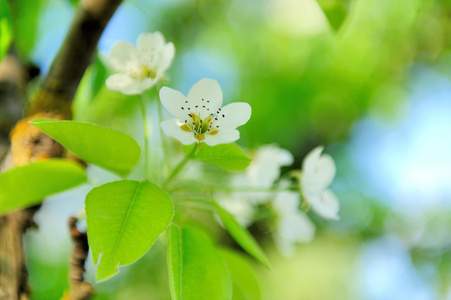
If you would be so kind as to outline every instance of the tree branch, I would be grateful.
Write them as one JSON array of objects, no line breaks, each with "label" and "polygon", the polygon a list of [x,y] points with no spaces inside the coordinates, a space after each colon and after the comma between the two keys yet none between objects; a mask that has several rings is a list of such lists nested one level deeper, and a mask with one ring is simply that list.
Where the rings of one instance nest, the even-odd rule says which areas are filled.
[{"label": "tree branch", "polygon": [[[81,79],[86,69],[91,62],[95,52],[98,41],[105,27],[122,0],[84,0],[78,7],[71,26],[67,35],[55,59],[52,64],[48,74],[43,82],[41,90],[47,98],[50,94],[55,98],[61,98],[48,101],[38,96],[29,110],[28,115],[38,112],[43,112],[43,109],[53,111],[55,105],[61,105],[56,108],[66,111],[68,102],[71,102]],[[58,100],[57,104],[54,100]]]},{"label": "tree branch", "polygon": [[[47,136],[28,123],[29,120],[44,117],[62,119],[72,119],[71,103],[79,83],[95,52],[98,41],[106,25],[121,2],[121,0],[83,0],[78,5],[73,21],[59,52],[55,58],[47,76],[44,80],[40,89],[35,95],[25,114],[27,118],[20,120],[11,133],[11,147],[8,156],[4,162],[4,168],[21,165],[34,161],[52,157],[60,157],[63,152],[62,147]],[[29,299],[29,293],[22,241],[22,235],[31,223],[36,207],[11,213],[0,218],[0,299],[23,300]],[[72,285],[70,290],[73,295],[81,294],[86,287],[84,284]],[[84,298],[72,298],[75,299],[87,299],[89,295]]]},{"label": "tree branch", "polygon": [[84,281],[83,274],[85,271],[84,265],[88,254],[89,247],[88,245],[87,234],[79,231],[76,226],[77,219],[70,216],[68,224],[72,239],[75,245],[72,253],[70,258],[69,275],[69,295],[66,296],[67,299],[74,300],[83,300],[87,299],[92,295],[93,291],[93,287],[88,283]]}]

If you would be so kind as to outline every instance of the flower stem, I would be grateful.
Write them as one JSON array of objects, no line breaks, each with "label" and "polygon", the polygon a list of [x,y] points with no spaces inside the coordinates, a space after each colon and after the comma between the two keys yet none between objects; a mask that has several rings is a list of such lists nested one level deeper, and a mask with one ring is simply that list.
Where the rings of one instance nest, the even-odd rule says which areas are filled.
[{"label": "flower stem", "polygon": [[[290,191],[299,192],[299,185],[293,185],[285,187],[280,187],[276,186],[267,188],[265,187],[248,187],[242,186],[236,187],[232,186],[214,185],[202,184],[202,190],[210,189],[215,190],[228,192],[259,193],[275,192],[282,191]],[[196,187],[195,189],[196,183],[190,184],[186,184],[186,181],[184,186],[183,182],[179,187],[183,187],[184,190],[191,190],[197,191]]]},{"label": "flower stem", "polygon": [[145,178],[146,180],[150,180],[149,171],[149,155],[148,134],[148,127],[146,111],[145,104],[144,96],[142,93],[139,101],[141,112],[143,124],[144,136],[144,168],[145,168],[144,172]]},{"label": "flower stem", "polygon": [[166,187],[170,182],[183,168],[186,164],[192,157],[197,148],[197,143],[185,157],[175,168],[168,177],[163,184],[163,187]]},{"label": "flower stem", "polygon": [[[168,149],[167,142],[164,135],[162,128],[159,126],[159,130],[161,143],[163,151],[163,170],[167,170],[166,168],[170,167],[169,166],[168,155]],[[158,114],[159,124],[163,121],[163,117],[161,101],[159,96],[159,92],[161,88],[161,84],[156,87],[157,91],[156,92],[157,94],[156,99],[157,97],[157,102]]]}]

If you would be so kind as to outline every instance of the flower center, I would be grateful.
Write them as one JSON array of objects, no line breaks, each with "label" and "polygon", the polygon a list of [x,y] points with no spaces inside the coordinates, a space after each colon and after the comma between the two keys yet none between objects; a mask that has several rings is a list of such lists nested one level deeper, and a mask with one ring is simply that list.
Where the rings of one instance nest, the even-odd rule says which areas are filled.
[{"label": "flower center", "polygon": [[193,113],[188,113],[189,119],[184,121],[186,122],[180,126],[181,129],[188,132],[193,132],[196,139],[200,142],[204,140],[206,134],[211,135],[215,135],[219,132],[218,128],[220,127],[217,125],[215,126],[214,124],[217,119],[213,114],[209,114],[206,118],[202,118],[200,113],[197,114]]},{"label": "flower center", "polygon": [[215,135],[219,133],[220,129],[220,121],[226,117],[219,107],[214,114],[210,112],[215,110],[210,105],[210,100],[201,97],[201,102],[197,105],[191,106],[188,100],[185,101],[185,105],[180,108],[187,112],[187,117],[184,121],[180,120],[182,122],[183,122],[180,126],[181,129],[187,132],[193,132],[195,137],[200,144],[204,140],[206,135]]},{"label": "flower center", "polygon": [[133,70],[131,70],[130,75],[132,77],[141,81],[147,78],[155,79],[157,75],[157,72],[151,68],[150,68],[146,65],[142,65],[141,68]]}]

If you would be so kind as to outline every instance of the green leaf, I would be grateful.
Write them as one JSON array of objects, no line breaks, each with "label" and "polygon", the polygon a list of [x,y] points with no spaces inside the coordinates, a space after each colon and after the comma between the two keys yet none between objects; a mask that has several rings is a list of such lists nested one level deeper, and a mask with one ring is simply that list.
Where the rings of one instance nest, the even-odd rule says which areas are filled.
[{"label": "green leaf", "polygon": [[109,128],[90,123],[73,121],[59,121],[48,119],[38,119],[29,122],[38,128],[84,160],[121,175],[126,175],[133,168],[140,156],[140,148],[134,139],[127,135]]},{"label": "green leaf", "polygon": [[69,0],[70,4],[75,7],[76,6],[77,6],[80,0]]},{"label": "green leaf", "polygon": [[248,230],[244,228],[226,211],[215,202],[215,206],[218,214],[221,220],[228,231],[238,244],[247,252],[259,261],[268,268],[271,268],[268,260],[265,254]]},{"label": "green leaf", "polygon": [[170,233],[168,237],[168,272],[171,297],[174,300],[230,300],[232,295],[232,284],[227,270],[214,245],[210,239],[203,232],[196,228],[188,227],[179,228],[173,224],[170,228]]},{"label": "green leaf", "polygon": [[147,252],[162,232],[166,230],[172,220],[174,212],[172,201],[166,193],[154,184],[147,182],[140,182],[128,180],[123,180],[105,184],[91,190],[86,197],[86,206],[88,238],[94,262],[97,266],[96,273],[97,281],[105,280],[117,273],[118,266],[128,265],[136,261]]},{"label": "green leaf", "polygon": [[256,274],[252,265],[247,258],[240,254],[234,251],[225,249],[221,249],[220,254],[222,258],[225,263],[231,277],[233,286],[233,295],[232,300],[261,300],[262,298],[261,290],[259,280]]},{"label": "green leaf", "polygon": [[[30,53],[35,45],[39,24],[39,20],[42,12],[50,2],[49,0],[32,1],[26,0],[16,0],[9,2],[13,30],[15,34],[14,39],[15,47],[16,47],[20,55],[27,57]],[[7,2],[5,0],[1,1]]]},{"label": "green leaf", "polygon": [[192,158],[201,160],[218,166],[224,169],[232,171],[240,171],[246,169],[249,164],[251,160],[240,148],[233,143],[230,144],[226,144],[214,146],[202,145],[202,147],[198,154]]},{"label": "green leaf", "polygon": [[82,183],[86,182],[87,178],[83,168],[76,163],[64,160],[52,159],[33,163],[11,169],[0,174],[0,215],[18,209],[22,209],[40,203],[45,197],[74,187]]},{"label": "green leaf", "polygon": [[7,1],[0,1],[0,61],[2,60],[4,56],[7,52],[12,39],[12,31],[11,22],[9,14],[9,9],[7,3]]}]

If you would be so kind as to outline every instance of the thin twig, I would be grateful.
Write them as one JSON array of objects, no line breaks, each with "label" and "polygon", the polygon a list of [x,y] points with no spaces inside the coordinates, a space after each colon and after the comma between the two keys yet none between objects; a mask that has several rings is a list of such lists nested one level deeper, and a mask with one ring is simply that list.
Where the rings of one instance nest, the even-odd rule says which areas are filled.
[{"label": "thin twig", "polygon": [[86,259],[88,255],[89,246],[88,245],[87,234],[78,230],[76,226],[77,218],[73,217],[69,217],[68,224],[72,240],[74,243],[74,247],[70,257],[69,274],[69,293],[65,298],[72,300],[82,300],[89,299],[93,292],[93,287],[88,283],[84,281],[83,275],[85,271],[84,267]]}]

